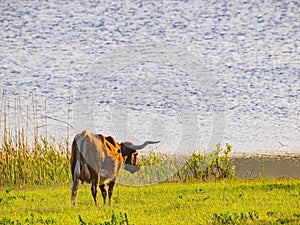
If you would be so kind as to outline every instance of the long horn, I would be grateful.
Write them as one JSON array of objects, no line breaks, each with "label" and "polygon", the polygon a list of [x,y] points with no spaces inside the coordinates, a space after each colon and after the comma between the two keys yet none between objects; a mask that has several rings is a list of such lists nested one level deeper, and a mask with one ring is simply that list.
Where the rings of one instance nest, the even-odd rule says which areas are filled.
[{"label": "long horn", "polygon": [[138,150],[142,149],[148,145],[151,144],[156,144],[160,142],[161,141],[147,141],[141,145],[135,145],[131,143],[125,142],[126,143],[122,143],[127,147],[131,149]]}]

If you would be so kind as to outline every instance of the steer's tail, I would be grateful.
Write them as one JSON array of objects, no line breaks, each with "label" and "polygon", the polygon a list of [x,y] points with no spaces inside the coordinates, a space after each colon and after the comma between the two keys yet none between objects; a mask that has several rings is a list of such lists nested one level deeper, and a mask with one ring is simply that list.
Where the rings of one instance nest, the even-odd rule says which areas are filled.
[{"label": "steer's tail", "polygon": [[71,195],[71,202],[74,206],[76,204],[76,200],[77,196],[79,182],[80,172],[80,151],[77,144],[77,138],[75,137],[72,144],[72,150],[70,162],[71,166],[71,170],[73,183]]}]

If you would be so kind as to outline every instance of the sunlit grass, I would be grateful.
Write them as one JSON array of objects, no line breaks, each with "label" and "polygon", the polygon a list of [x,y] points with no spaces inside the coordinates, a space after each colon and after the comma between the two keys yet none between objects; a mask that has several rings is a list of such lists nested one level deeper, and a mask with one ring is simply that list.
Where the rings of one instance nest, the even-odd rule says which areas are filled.
[{"label": "sunlit grass", "polygon": [[113,214],[119,220],[126,215],[130,224],[247,224],[259,224],[264,223],[279,224],[283,222],[297,225],[300,221],[300,180],[284,180],[232,181],[228,180],[219,182],[186,182],[182,183],[174,182],[145,186],[133,187],[117,185],[111,206],[94,206],[89,184],[80,186],[77,206],[72,207],[70,203],[70,187],[44,187],[25,189],[1,189],[0,194],[0,222],[6,221],[14,222],[18,221],[23,224],[30,224],[25,221],[33,220],[40,224],[80,224],[79,216],[86,224],[100,224],[111,220]]}]

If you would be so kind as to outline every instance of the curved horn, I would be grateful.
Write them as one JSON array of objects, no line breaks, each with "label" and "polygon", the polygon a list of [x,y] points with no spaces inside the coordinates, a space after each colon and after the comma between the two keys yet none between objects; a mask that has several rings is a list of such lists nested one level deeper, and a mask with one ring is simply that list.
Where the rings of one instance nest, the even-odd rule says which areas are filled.
[{"label": "curved horn", "polygon": [[160,142],[161,141],[147,141],[141,145],[135,145],[131,143],[127,142],[123,143],[125,146],[129,148],[134,150],[138,150],[142,149],[148,145],[151,144],[156,144]]}]

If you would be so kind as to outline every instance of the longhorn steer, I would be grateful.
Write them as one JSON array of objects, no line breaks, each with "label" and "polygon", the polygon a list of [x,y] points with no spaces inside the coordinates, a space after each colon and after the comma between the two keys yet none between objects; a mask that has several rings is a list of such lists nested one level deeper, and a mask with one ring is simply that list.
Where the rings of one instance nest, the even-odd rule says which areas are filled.
[{"label": "longhorn steer", "polygon": [[70,161],[73,183],[71,195],[71,201],[73,205],[75,205],[78,192],[79,180],[82,182],[92,183],[91,190],[96,206],[98,203],[97,195],[99,186],[102,193],[104,204],[106,204],[107,193],[106,184],[108,187],[108,195],[109,203],[111,202],[111,198],[113,194],[114,187],[120,172],[120,170],[124,165],[124,169],[132,173],[134,173],[140,169],[140,167],[137,162],[137,158],[138,152],[136,152],[149,144],[154,144],[160,142],[147,141],[141,145],[134,145],[129,142],[124,142],[120,144],[114,140],[114,138],[110,136],[106,137],[100,134],[95,134],[88,131],[84,131],[81,133],[76,135],[72,144],[72,152]]}]

